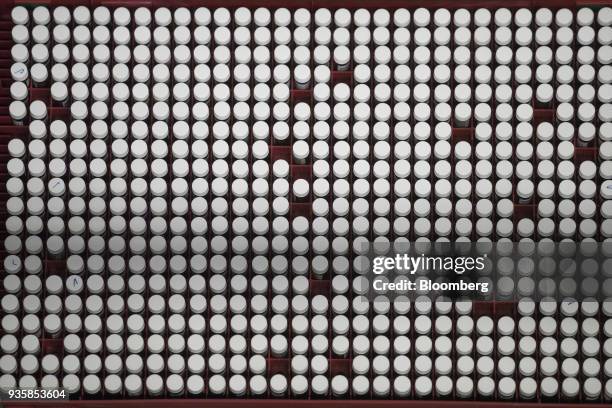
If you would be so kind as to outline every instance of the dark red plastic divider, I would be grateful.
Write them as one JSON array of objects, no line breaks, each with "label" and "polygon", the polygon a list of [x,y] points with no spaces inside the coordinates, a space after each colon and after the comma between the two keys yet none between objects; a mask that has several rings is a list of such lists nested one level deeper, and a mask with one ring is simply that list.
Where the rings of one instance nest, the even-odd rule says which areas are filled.
[{"label": "dark red plastic divider", "polygon": [[572,8],[576,7],[576,0],[532,0],[531,7],[545,7],[556,8],[567,7]]}]

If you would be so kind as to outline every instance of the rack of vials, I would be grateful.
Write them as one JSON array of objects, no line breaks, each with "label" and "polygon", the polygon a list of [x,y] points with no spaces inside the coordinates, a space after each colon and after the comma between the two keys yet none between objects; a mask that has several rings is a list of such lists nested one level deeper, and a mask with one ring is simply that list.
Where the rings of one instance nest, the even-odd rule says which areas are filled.
[{"label": "rack of vials", "polygon": [[[346,399],[423,404],[499,402],[605,404],[612,400],[612,300],[503,302],[420,298],[367,301],[354,289],[354,262],[362,242],[603,242],[612,238],[612,11],[606,4],[548,6],[525,2],[463,8],[460,1],[438,8],[421,8],[417,1],[382,9],[374,2],[363,9],[295,1],[268,7],[197,3],[188,7],[121,1],[107,5],[76,1],[67,6],[51,1],[44,5],[20,3],[4,9],[0,21],[0,136],[2,267],[0,291],[0,389],[63,389],[71,400],[170,399],[215,399],[212,406],[236,399],[282,403],[300,399],[341,406]],[[584,267],[606,276],[610,263]]]}]

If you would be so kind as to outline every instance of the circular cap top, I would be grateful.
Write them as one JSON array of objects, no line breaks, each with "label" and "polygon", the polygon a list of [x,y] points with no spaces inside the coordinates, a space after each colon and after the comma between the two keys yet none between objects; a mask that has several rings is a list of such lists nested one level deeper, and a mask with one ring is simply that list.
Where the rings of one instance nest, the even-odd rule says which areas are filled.
[{"label": "circular cap top", "polygon": [[14,81],[24,81],[27,79],[28,75],[28,70],[25,64],[21,62],[15,62],[11,67],[11,75]]},{"label": "circular cap top", "polygon": [[11,14],[11,18],[14,24],[19,25],[17,24],[22,25],[26,24],[29,20],[29,14],[26,8],[22,6],[17,6],[12,9]]},{"label": "circular cap top", "polygon": [[541,8],[536,11],[535,17],[535,21],[538,26],[548,26],[552,23],[553,15],[552,11],[550,9],[546,8]]},{"label": "circular cap top", "polygon": [[471,19],[471,15],[469,11],[464,8],[459,9],[455,10],[453,17],[453,22],[456,27],[467,27],[470,23]]},{"label": "circular cap top", "polygon": [[434,22],[436,26],[441,27],[445,27],[449,25],[451,21],[451,14],[449,10],[444,8],[439,8],[441,9],[437,9],[434,13]]},{"label": "circular cap top", "polygon": [[[26,106],[23,102],[19,101],[13,101],[9,106],[9,110],[11,117],[17,120],[21,120],[22,119],[26,116],[27,112],[27,110]],[[14,156],[17,157],[19,156]]]},{"label": "circular cap top", "polygon": [[474,14],[474,21],[477,26],[487,26],[490,24],[491,18],[491,11],[485,8],[481,8],[477,10],[476,10]]},{"label": "circular cap top", "polygon": [[563,8],[558,10],[555,16],[555,22],[558,27],[564,27],[569,26],[572,24],[573,18],[573,14],[571,10],[566,8]]},{"label": "circular cap top", "polygon": [[335,394],[340,395],[345,394],[348,390],[349,385],[348,381],[346,377],[342,375],[337,375],[333,377],[331,382],[332,390]]},{"label": "circular cap top", "polygon": [[33,16],[34,22],[37,24],[43,25],[47,25],[50,21],[51,17],[51,15],[47,7],[43,6],[39,6],[34,9],[32,14]]},{"label": "circular cap top", "polygon": [[150,24],[152,19],[152,17],[151,13],[149,9],[145,7],[140,7],[134,11],[134,21],[135,21],[137,25],[146,26]]},{"label": "circular cap top", "polygon": [[600,26],[607,26],[612,25],[612,8],[608,7],[603,7],[598,11],[597,18],[597,22],[598,22]]},{"label": "circular cap top", "polygon": [[413,20],[415,25],[419,27],[424,27],[428,25],[429,25],[431,19],[430,12],[428,9],[424,8],[419,8],[414,11],[413,16]]},{"label": "circular cap top", "polygon": [[[393,15],[393,22],[396,27],[406,27],[410,24],[410,20],[411,18],[410,13],[407,9],[403,8],[402,8],[395,10],[395,11]],[[363,25],[368,25],[369,21],[368,22]]]},{"label": "circular cap top", "polygon": [[168,8],[164,7],[160,8],[158,8],[155,12],[154,17],[155,23],[159,26],[169,26],[172,21],[172,16],[171,12]]},{"label": "circular cap top", "polygon": [[22,44],[27,43],[30,37],[30,33],[27,27],[23,25],[15,25],[11,31],[11,34],[13,38],[13,41],[17,44]]}]

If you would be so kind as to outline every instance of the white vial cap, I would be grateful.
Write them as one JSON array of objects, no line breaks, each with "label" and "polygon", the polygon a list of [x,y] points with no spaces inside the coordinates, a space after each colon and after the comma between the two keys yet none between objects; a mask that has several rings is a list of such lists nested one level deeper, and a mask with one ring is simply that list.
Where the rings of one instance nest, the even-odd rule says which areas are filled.
[{"label": "white vial cap", "polygon": [[553,14],[551,10],[547,8],[541,8],[536,11],[535,17],[535,21],[538,26],[548,26],[552,24],[553,18]]},{"label": "white vial cap", "polygon": [[23,102],[19,101],[13,101],[9,106],[9,112],[12,118],[16,120],[21,120],[26,116],[27,112],[27,108],[25,104]]},{"label": "white vial cap", "polygon": [[15,6],[11,11],[11,18],[14,24],[17,25],[23,25],[28,23],[29,19],[29,15],[28,11],[25,7],[21,6]]},{"label": "white vial cap", "polygon": [[147,26],[151,23],[152,17],[152,15],[149,9],[145,7],[138,7],[134,12],[134,20],[137,25],[142,26]]},{"label": "white vial cap", "polygon": [[612,25],[612,8],[608,7],[603,7],[598,11],[597,16],[597,21],[600,26],[608,26]]}]

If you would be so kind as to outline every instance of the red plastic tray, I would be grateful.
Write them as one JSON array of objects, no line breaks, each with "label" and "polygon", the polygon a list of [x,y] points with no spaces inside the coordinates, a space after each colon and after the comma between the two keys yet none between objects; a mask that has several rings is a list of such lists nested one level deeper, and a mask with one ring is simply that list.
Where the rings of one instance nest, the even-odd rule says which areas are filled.
[{"label": "red plastic tray", "polygon": [[[430,0],[426,3],[408,0],[250,0],[187,0],[179,1],[155,0],[0,0],[0,38],[4,33],[10,35],[10,10],[15,5],[79,6],[136,7],[226,7],[231,8],[245,6],[250,8],[265,7],[274,8],[278,7],[315,9],[320,7],[333,8],[345,7],[351,9],[362,8],[387,8],[391,9],[403,7],[413,9],[424,6],[432,9],[443,7],[451,9],[460,8],[534,8],[541,7],[558,8],[563,7],[574,8],[586,6],[598,7],[612,4],[612,0],[470,0],[464,1]],[[576,403],[531,403],[466,400],[459,401],[443,400],[347,400],[230,399],[134,399],[130,400],[91,400],[24,402],[14,402],[0,401],[0,407],[67,407],[100,408],[123,407],[190,407],[229,408],[233,407],[262,408],[266,406],[285,407],[291,404],[296,407],[324,406],[330,408],[342,408],[352,406],[363,408],[407,407],[420,408],[454,407],[459,408],[531,408],[544,406],[553,407],[578,408],[584,405]],[[0,42],[0,186],[6,182],[7,145],[11,138],[28,131],[25,126],[13,126],[8,115],[10,76],[10,40]],[[514,304],[502,302],[483,302],[475,305],[474,315],[500,316],[514,313]],[[271,158],[291,158],[290,148],[284,146],[271,146]],[[535,205],[524,205],[516,208],[515,218],[532,217],[535,213]],[[453,140],[472,140],[473,129],[454,129]],[[595,158],[596,148],[576,149],[577,161]],[[292,168],[292,174],[301,177],[311,177],[311,166],[299,165]],[[309,215],[311,210],[309,204],[293,204],[292,215]],[[331,361],[331,371],[343,372],[346,368],[348,360]],[[534,121],[545,120],[553,115],[551,110],[535,110]],[[310,91],[296,90],[292,94],[293,100],[310,99]],[[312,288],[323,293],[329,291],[329,281],[317,281]],[[6,194],[0,194],[0,219],[6,219]],[[269,365],[281,364],[285,367],[276,367],[281,371],[288,370],[288,359],[273,359]],[[50,117],[62,117],[68,112],[63,108],[51,108]],[[57,341],[43,340],[43,348],[50,350],[57,346]],[[63,270],[61,262],[57,265],[48,265],[49,270]],[[4,223],[0,221],[0,238],[6,235]],[[594,404],[603,407],[612,407],[612,404]],[[35,90],[43,97],[46,90]],[[341,81],[340,74],[348,75],[340,72],[335,79]],[[6,256],[0,248],[0,256]]]}]

